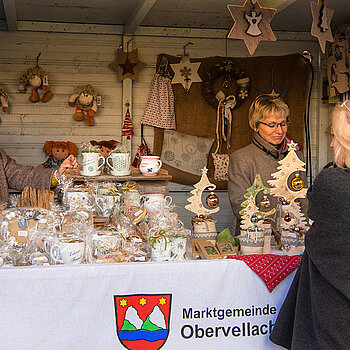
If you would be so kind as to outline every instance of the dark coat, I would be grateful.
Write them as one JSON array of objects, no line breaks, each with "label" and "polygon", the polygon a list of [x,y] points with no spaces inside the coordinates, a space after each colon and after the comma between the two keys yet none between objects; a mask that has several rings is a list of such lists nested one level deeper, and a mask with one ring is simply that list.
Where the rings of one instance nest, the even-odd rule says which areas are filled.
[{"label": "dark coat", "polygon": [[325,169],[317,176],[313,185],[308,191],[309,207],[309,217],[315,221],[306,235],[305,244],[305,252],[293,282],[279,314],[270,338],[275,343],[288,349],[303,350],[312,350],[349,349],[350,329],[350,181],[350,169],[337,168]]},{"label": "dark coat", "polygon": [[4,150],[0,149],[0,203],[7,202],[9,199],[9,188],[15,189],[21,191],[27,186],[35,188],[39,188],[50,189],[51,183],[52,174],[54,171],[54,169],[47,169],[35,168],[30,166],[26,166],[17,164],[15,160],[9,157]]}]

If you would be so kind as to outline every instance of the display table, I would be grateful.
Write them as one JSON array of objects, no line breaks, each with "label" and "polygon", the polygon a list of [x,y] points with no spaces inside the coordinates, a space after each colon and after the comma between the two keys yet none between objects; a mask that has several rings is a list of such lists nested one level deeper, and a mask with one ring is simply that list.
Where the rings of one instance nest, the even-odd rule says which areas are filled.
[{"label": "display table", "polygon": [[66,173],[67,177],[71,179],[76,183],[82,183],[86,181],[97,181],[99,182],[104,181],[117,182],[136,181],[143,193],[161,193],[168,194],[168,182],[172,180],[172,176],[167,173],[169,172],[161,168],[157,175],[153,176],[146,176],[142,175],[138,168],[131,167],[131,174],[126,176],[120,176],[104,175],[104,174],[97,176],[84,176],[80,175],[80,170],[72,169],[67,169]]},{"label": "display table", "polygon": [[[8,268],[0,268],[1,284],[0,299],[1,321],[1,349],[70,350],[92,350],[125,349],[122,342],[135,349],[156,349],[165,342],[163,349],[201,349],[242,349],[246,350],[281,349],[270,342],[268,336],[293,278],[294,272],[284,280],[270,293],[263,282],[244,262],[235,260],[214,260],[210,261],[193,261],[158,263],[137,263],[90,265]],[[158,325],[157,332],[164,339],[157,343],[148,342],[148,346],[134,347],[124,340],[132,325],[141,326],[145,314],[154,308],[149,318],[153,325]],[[129,330],[121,332],[121,317],[129,322]],[[158,306],[151,305],[155,300]],[[132,306],[136,299],[138,305]],[[115,322],[119,318],[119,325]]]}]

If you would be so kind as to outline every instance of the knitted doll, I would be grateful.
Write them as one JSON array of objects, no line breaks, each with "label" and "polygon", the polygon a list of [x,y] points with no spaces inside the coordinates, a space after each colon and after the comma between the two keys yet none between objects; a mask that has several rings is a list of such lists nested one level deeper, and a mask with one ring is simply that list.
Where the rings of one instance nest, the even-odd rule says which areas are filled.
[{"label": "knitted doll", "polygon": [[97,94],[94,89],[92,85],[86,84],[88,85],[78,86],[74,88],[74,94],[70,96],[68,104],[73,107],[76,105],[76,111],[73,116],[73,120],[80,121],[84,120],[84,123],[89,126],[94,126],[94,118],[93,118],[97,111],[97,104],[96,100],[97,98]]},{"label": "knitted doll", "polygon": [[52,98],[53,94],[50,90],[48,79],[46,72],[40,67],[37,66],[32,68],[27,69],[25,73],[23,73],[19,80],[19,93],[26,93],[26,85],[28,84],[30,85],[32,94],[29,98],[29,102],[35,103],[40,101],[40,96],[39,96],[38,92],[39,88],[43,90],[44,94],[41,99],[41,102],[45,103]]}]

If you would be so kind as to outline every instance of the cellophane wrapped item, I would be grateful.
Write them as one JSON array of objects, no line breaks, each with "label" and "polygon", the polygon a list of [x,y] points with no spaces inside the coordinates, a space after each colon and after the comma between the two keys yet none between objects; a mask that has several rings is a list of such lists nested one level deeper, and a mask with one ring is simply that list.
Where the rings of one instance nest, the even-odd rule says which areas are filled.
[{"label": "cellophane wrapped item", "polygon": [[45,241],[46,249],[49,253],[50,261],[51,264],[77,264],[92,263],[92,235],[94,231],[93,224],[93,217],[91,212],[87,210],[79,210],[75,211],[65,211],[61,218],[60,229],[57,233]]},{"label": "cellophane wrapped item", "polygon": [[105,254],[104,259],[99,258],[95,262],[108,262],[106,263],[123,262],[148,261],[150,260],[150,246],[148,240],[146,223],[141,223],[135,224],[131,218],[123,214],[121,210],[117,211],[114,211],[109,217],[102,231],[112,236],[113,235],[117,237],[116,241],[116,245],[113,252],[112,250],[110,254]]},{"label": "cellophane wrapped item", "polygon": [[43,245],[45,238],[55,233],[55,226],[56,218],[53,212],[40,208],[29,208],[20,207],[16,208],[11,208],[3,211],[2,220],[0,226],[0,240],[1,244],[0,249],[0,265],[5,266],[15,266],[40,265],[48,263],[48,257]]},{"label": "cellophane wrapped item", "polygon": [[95,188],[93,199],[94,197],[94,210],[98,215],[103,217],[107,217],[111,214],[113,210],[117,210],[121,209],[122,201],[122,186],[120,183],[106,182],[93,182],[94,190]]},{"label": "cellophane wrapped item", "polygon": [[192,231],[185,229],[183,223],[178,218],[177,214],[169,210],[163,210],[155,215],[149,223],[149,233],[148,235],[151,246],[151,257],[152,261],[161,261],[184,260],[186,251],[187,241]]},{"label": "cellophane wrapped item", "polygon": [[61,198],[62,206],[65,210],[71,211],[75,211],[80,209],[84,209],[94,211],[94,201],[95,189],[91,184],[87,182],[83,185],[76,185],[71,179],[67,179],[64,183],[60,185]]}]

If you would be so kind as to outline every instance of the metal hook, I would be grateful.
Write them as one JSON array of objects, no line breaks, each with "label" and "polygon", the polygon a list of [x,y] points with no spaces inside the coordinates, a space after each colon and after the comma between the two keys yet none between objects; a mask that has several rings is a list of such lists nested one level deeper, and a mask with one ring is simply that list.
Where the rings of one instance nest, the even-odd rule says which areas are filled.
[{"label": "metal hook", "polygon": [[189,45],[195,45],[191,42],[189,42],[185,45],[184,45],[183,49],[184,53],[184,56],[188,56],[190,54],[186,53],[186,47]]},{"label": "metal hook", "polygon": [[38,63],[40,55],[41,55],[41,52],[40,52],[37,57],[36,60],[36,67],[39,67]]}]

